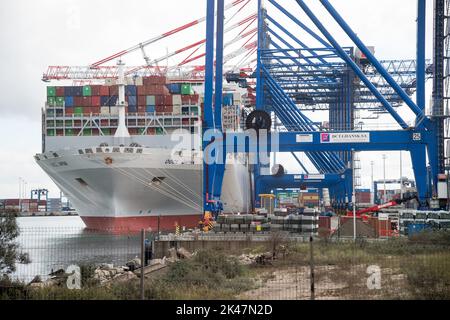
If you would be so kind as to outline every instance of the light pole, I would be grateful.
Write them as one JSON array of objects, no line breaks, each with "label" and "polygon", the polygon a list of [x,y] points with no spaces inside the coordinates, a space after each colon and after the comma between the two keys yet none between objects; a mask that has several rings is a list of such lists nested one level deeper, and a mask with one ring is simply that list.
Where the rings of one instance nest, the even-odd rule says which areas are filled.
[{"label": "light pole", "polygon": [[400,199],[403,199],[403,180],[402,163],[402,151],[400,151]]},{"label": "light pole", "polygon": [[386,158],[387,158],[386,154],[384,154],[382,155],[383,161],[383,178],[384,190],[383,199],[384,197],[384,202],[387,202],[386,185]]},{"label": "light pole", "polygon": [[352,156],[351,160],[352,166],[352,193],[353,213],[353,238],[355,242],[356,240],[356,192],[355,188],[356,186],[355,177],[356,179],[355,170],[355,151],[353,148],[351,151],[351,156]]},{"label": "light pole", "polygon": [[371,195],[371,202],[374,203],[375,201],[375,197],[374,180],[374,170],[373,172],[374,165],[374,161],[372,161],[370,162],[371,166],[371,192],[372,190]]}]

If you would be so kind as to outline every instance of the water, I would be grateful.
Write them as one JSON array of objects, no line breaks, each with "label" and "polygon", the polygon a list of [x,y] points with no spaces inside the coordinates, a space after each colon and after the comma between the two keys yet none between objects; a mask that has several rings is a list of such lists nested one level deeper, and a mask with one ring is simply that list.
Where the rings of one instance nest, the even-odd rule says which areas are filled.
[{"label": "water", "polygon": [[25,217],[17,219],[21,232],[17,240],[21,251],[29,254],[31,263],[27,264],[16,264],[17,269],[13,277],[26,282],[30,281],[37,275],[44,279],[53,271],[64,269],[73,264],[80,266],[85,265],[108,263],[119,267],[139,255],[140,247],[139,235],[133,234],[110,234],[86,230],[84,224],[80,218],[76,216],[66,217]]}]

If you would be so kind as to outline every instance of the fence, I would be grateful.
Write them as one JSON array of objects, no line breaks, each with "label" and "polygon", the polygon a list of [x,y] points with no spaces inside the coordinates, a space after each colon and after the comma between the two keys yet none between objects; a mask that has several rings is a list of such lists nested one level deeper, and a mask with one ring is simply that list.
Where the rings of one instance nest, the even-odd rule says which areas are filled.
[{"label": "fence", "polygon": [[[366,240],[360,237],[356,242],[347,238],[308,238],[291,237],[287,232],[270,233],[251,237],[241,234],[165,237],[153,242],[153,252],[160,252],[163,259],[153,259],[147,267],[140,269],[136,259],[143,253],[141,234],[121,233],[117,234],[99,233],[78,229],[56,228],[51,229],[27,228],[22,230],[17,240],[21,251],[29,255],[29,264],[17,264],[17,270],[8,276],[12,281],[0,280],[0,299],[142,299],[203,299],[295,300],[310,299],[450,299],[450,236],[448,232],[424,232],[409,238],[403,237],[386,240]],[[150,234],[146,238],[151,241],[155,237]],[[240,244],[230,246],[233,241]]]}]

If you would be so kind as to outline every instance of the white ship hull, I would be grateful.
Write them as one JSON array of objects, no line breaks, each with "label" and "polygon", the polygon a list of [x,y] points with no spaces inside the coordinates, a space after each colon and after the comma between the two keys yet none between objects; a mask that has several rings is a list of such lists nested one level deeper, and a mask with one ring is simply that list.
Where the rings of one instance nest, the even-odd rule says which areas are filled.
[{"label": "white ship hull", "polygon": [[[37,162],[69,199],[88,228],[100,230],[139,230],[143,228],[166,230],[174,230],[176,224],[187,227],[195,227],[202,216],[202,158],[200,153],[175,153],[169,148],[153,148],[101,147],[86,148],[80,149],[70,149],[36,155]],[[250,198],[249,177],[248,168],[233,157],[226,166],[222,194],[225,212],[245,212],[249,210]]]}]

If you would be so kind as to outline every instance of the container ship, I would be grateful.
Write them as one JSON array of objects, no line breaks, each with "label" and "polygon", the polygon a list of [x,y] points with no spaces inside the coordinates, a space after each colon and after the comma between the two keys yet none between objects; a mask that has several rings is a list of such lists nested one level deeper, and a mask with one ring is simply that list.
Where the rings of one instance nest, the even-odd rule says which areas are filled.
[{"label": "container ship", "polygon": [[[146,229],[159,230],[174,230],[175,226],[190,228],[197,226],[202,214],[203,161],[201,143],[203,98],[201,92],[202,84],[174,82],[164,76],[158,75],[130,79],[121,77],[119,72],[119,78],[97,85],[47,87],[47,100],[42,111],[42,153],[35,155],[36,162],[50,177],[67,197],[89,229],[113,231]],[[245,155],[237,154],[228,159],[224,179],[222,196],[225,213],[247,212],[250,204],[250,175]],[[223,130],[239,130],[242,104],[240,92],[224,93]]]}]

